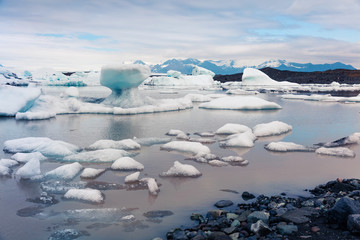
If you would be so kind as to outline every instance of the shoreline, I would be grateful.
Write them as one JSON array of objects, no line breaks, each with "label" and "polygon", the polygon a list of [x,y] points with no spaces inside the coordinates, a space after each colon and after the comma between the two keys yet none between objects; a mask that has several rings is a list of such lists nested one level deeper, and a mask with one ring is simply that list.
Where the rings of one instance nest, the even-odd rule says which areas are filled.
[{"label": "shoreline", "polygon": [[[242,239],[246,240],[267,239],[318,239],[322,240],[343,239],[360,239],[360,179],[338,179],[319,185],[313,189],[304,191],[309,191],[313,195],[309,197],[287,197],[285,193],[271,197],[260,195],[256,197],[252,194],[248,192],[242,192],[242,199],[246,202],[237,204],[229,200],[221,200],[214,204],[214,209],[210,210],[205,214],[198,213],[194,213],[189,217],[190,221],[184,225],[189,227],[181,227],[173,229],[167,232],[166,239],[182,240],[191,239],[195,240],[208,239]],[[152,240],[159,240],[163,238],[155,238]]]}]

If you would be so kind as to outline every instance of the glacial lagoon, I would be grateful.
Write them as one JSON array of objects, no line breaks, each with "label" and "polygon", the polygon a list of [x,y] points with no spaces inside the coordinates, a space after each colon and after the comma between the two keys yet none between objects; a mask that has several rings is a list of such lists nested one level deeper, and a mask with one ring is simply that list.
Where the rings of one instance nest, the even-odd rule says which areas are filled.
[{"label": "glacial lagoon", "polygon": [[[217,156],[241,156],[250,163],[245,166],[232,166],[216,167],[186,159],[184,154],[160,150],[161,144],[142,147],[133,158],[145,166],[140,177],[151,177],[157,180],[160,190],[157,196],[150,195],[146,188],[135,190],[123,189],[101,190],[105,197],[101,205],[63,199],[63,194],[53,194],[59,203],[46,207],[28,200],[39,198],[43,192],[40,182],[22,180],[14,175],[18,167],[13,168],[13,174],[9,177],[0,177],[0,239],[46,239],[57,230],[70,228],[85,232],[81,239],[151,239],[155,237],[165,238],[166,231],[185,223],[190,224],[189,216],[194,212],[203,213],[212,208],[214,203],[222,199],[228,199],[238,203],[242,202],[241,193],[246,190],[256,195],[262,194],[273,195],[285,192],[289,196],[302,196],[310,194],[304,189],[309,189],[317,185],[338,178],[360,178],[359,146],[355,144],[348,147],[358,155],[354,158],[347,158],[319,155],[313,152],[299,152],[277,153],[266,151],[263,146],[269,142],[278,141],[292,142],[308,146],[322,142],[330,142],[360,131],[359,103],[324,102],[282,99],[280,95],[272,93],[263,93],[256,96],[281,105],[282,109],[276,110],[245,111],[231,110],[214,110],[199,108],[199,103],[194,103],[194,108],[178,111],[130,115],[88,114],[64,114],[46,120],[30,121],[16,120],[12,117],[0,117],[0,142],[2,149],[4,141],[27,137],[46,137],[71,143],[83,148],[101,139],[120,140],[124,139],[157,137],[164,138],[170,129],[179,129],[195,137],[194,133],[214,131],[227,123],[239,123],[251,128],[258,124],[274,121],[281,121],[294,127],[291,132],[280,136],[258,138],[253,148],[220,148],[218,141],[212,144],[205,144]],[[85,167],[109,169],[95,180],[83,180],[78,176],[69,182],[76,183],[82,180],[86,183],[97,182],[124,184],[124,178],[132,172],[109,170],[111,163],[80,163]],[[162,177],[158,175],[169,169],[175,161],[195,166],[203,175],[197,178],[187,178]],[[208,91],[176,90],[176,94],[156,89],[140,89],[141,94],[155,98],[179,98],[189,93],[214,94],[224,94],[220,91]],[[79,87],[80,98],[93,102],[100,101],[108,95],[109,91],[101,87]],[[50,159],[41,163],[41,172],[45,173],[65,163]],[[165,210],[174,214],[160,218],[149,218],[145,213],[154,210]],[[42,90],[49,95],[58,95],[65,89],[46,87]],[[10,158],[11,154],[1,151],[0,158]],[[224,137],[216,135],[213,139],[218,140]],[[122,218],[133,214],[134,219]],[[83,209],[95,209],[93,212]]]}]

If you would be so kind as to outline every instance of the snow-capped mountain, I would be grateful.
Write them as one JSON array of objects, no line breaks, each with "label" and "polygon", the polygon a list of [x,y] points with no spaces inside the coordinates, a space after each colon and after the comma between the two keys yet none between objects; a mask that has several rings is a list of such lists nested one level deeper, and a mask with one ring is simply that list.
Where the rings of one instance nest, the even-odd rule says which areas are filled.
[{"label": "snow-capped mountain", "polygon": [[[241,65],[235,60],[216,61],[212,60],[206,60],[202,61],[195,59],[190,58],[185,60],[177,59],[173,59],[165,61],[161,64],[151,65],[152,72],[157,73],[165,73],[169,70],[174,70],[182,72],[184,74],[191,74],[194,65],[202,67],[212,71],[217,74],[221,74],[224,75],[229,74],[242,73],[246,67],[251,67],[259,69],[267,67],[271,67],[280,70],[286,70],[302,72],[324,71],[328,70],[339,69],[343,69],[356,70],[353,66],[344,64],[340,62],[329,64],[319,64],[305,63],[288,62],[285,60],[270,60],[256,66],[245,66]],[[143,63],[144,62],[138,60],[135,62],[139,62]]]}]

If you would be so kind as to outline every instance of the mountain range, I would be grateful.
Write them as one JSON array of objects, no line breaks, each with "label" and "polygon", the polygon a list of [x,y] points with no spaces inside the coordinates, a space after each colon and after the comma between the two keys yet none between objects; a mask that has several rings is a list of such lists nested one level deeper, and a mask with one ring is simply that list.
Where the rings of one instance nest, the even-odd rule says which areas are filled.
[{"label": "mountain range", "polygon": [[[300,72],[307,72],[322,71],[338,69],[356,70],[353,66],[338,62],[327,64],[298,63],[294,62],[289,62],[285,60],[270,60],[258,65],[249,66],[245,66],[240,64],[235,60],[229,60],[221,61],[207,60],[201,61],[197,59],[189,58],[184,60],[180,59],[171,59],[164,62],[162,64],[150,65],[149,66],[154,73],[165,73],[169,70],[174,70],[179,71],[184,74],[191,74],[194,65],[202,67],[212,71],[218,75],[226,75],[238,73],[242,73],[245,68],[250,67],[260,69],[264,68],[269,67],[280,70],[284,70]],[[142,60],[138,60],[133,63],[146,65]]]}]

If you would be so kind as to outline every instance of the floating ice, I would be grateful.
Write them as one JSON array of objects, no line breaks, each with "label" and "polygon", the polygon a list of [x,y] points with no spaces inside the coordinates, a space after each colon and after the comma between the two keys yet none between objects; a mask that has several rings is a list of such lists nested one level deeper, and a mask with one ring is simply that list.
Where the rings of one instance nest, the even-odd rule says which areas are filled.
[{"label": "floating ice", "polygon": [[137,87],[150,75],[150,71],[149,67],[143,65],[133,64],[128,65],[106,66],[102,67],[101,72],[101,76],[100,81],[101,85],[105,86],[116,92],[120,92],[120,94],[123,89],[127,89]]},{"label": "floating ice", "polygon": [[214,85],[214,81],[211,75],[200,75],[192,76],[180,75],[182,76],[176,78],[174,77],[152,77],[147,80],[145,84],[147,85],[156,86],[177,86],[177,87],[181,86],[210,87]]},{"label": "floating ice", "polygon": [[355,144],[360,142],[360,133],[354,133],[346,137],[336,140],[332,142],[316,144],[325,147],[335,147],[344,146],[352,144]]},{"label": "floating ice", "polygon": [[215,139],[203,138],[188,138],[188,141],[193,142],[198,142],[204,144],[211,144],[217,141]]},{"label": "floating ice", "polygon": [[11,167],[15,166],[19,164],[17,161],[9,159],[1,159],[0,162],[0,166]]},{"label": "floating ice", "polygon": [[184,97],[187,98],[191,99],[192,102],[208,102],[212,100],[212,98],[207,95],[199,94],[188,94]]},{"label": "floating ice", "polygon": [[267,75],[261,71],[257,69],[253,68],[245,68],[243,72],[242,79],[242,85],[258,85],[265,86],[269,85],[274,86],[300,86],[300,85],[296,83],[286,82],[288,81],[279,82],[272,79]]},{"label": "floating ice", "polygon": [[181,72],[173,70],[169,70],[168,72],[167,70],[167,76],[170,77],[176,78],[180,78],[181,74],[182,76]]},{"label": "floating ice", "polygon": [[197,132],[193,134],[200,136],[201,137],[213,137],[216,135],[214,133],[210,132]]},{"label": "floating ice", "polygon": [[307,152],[311,151],[315,151],[315,149],[313,148],[306,147],[302,145],[291,142],[272,142],[266,145],[265,144],[265,149],[270,150],[268,151],[285,152],[302,151]]},{"label": "floating ice", "polygon": [[41,189],[47,193],[62,194],[66,193],[68,190],[73,189],[80,189],[85,188],[85,187],[87,183],[85,182],[79,181],[81,182],[69,182],[61,181],[55,180],[57,181],[52,180],[50,181],[42,182],[40,185]]},{"label": "floating ice", "polygon": [[256,125],[253,129],[253,132],[255,136],[260,137],[271,136],[275,135],[279,135],[292,131],[292,126],[280,121],[272,121],[272,122],[260,124]]},{"label": "floating ice", "polygon": [[349,149],[350,148],[340,147],[329,148],[323,147],[317,148],[315,152],[318,154],[324,155],[328,155],[342,157],[355,157],[355,152]]},{"label": "floating ice", "polygon": [[230,165],[226,162],[225,162],[218,160],[212,160],[208,162],[210,164],[208,165],[219,167],[227,166]]},{"label": "floating ice", "polygon": [[68,210],[63,213],[64,216],[69,219],[74,219],[80,222],[116,222],[120,221],[123,217],[129,215],[130,212],[131,214],[131,210],[127,209],[109,208],[100,208],[98,209],[82,209]]},{"label": "floating ice", "polygon": [[173,141],[163,145],[160,149],[162,150],[173,151],[183,152],[188,153],[194,155],[201,153],[210,153],[210,149],[206,146],[202,145],[202,144],[197,142],[177,141]]},{"label": "floating ice", "polygon": [[89,188],[85,189],[71,189],[67,191],[64,195],[64,198],[69,199],[79,200],[94,203],[102,203],[104,200],[102,193],[98,190],[94,189],[90,189]]},{"label": "floating ice", "polygon": [[131,139],[125,139],[123,140],[118,141],[110,140],[100,140],[94,143],[87,148],[87,149],[91,150],[110,149],[114,149],[133,150],[137,150],[141,148],[141,145]]},{"label": "floating ice", "polygon": [[39,137],[26,137],[28,138],[23,138],[5,141],[4,144],[4,151],[14,153],[21,152],[26,153],[35,152],[39,152],[46,156],[57,157],[61,157],[73,154],[81,149],[80,148],[72,144],[66,142],[60,141],[56,141],[49,138]]},{"label": "floating ice", "polygon": [[125,177],[125,183],[128,183],[137,181],[139,177],[140,173],[139,171],[134,173],[133,173]]},{"label": "floating ice", "polygon": [[40,89],[27,87],[0,86],[0,99],[3,99],[0,102],[0,116],[15,116],[17,112],[24,112],[32,107],[36,99],[40,96],[41,92]]},{"label": "floating ice", "polygon": [[43,175],[47,178],[53,178],[57,179],[70,180],[74,178],[83,168],[83,166],[77,162],[70,164],[66,164],[48,172]]},{"label": "floating ice", "polygon": [[144,165],[129,157],[123,157],[118,159],[111,165],[111,169],[116,170],[123,170],[127,171],[132,170],[142,170],[144,169]]},{"label": "floating ice", "polygon": [[51,111],[50,112],[46,111],[38,111],[36,112],[28,111],[23,113],[21,112],[16,113],[15,118],[17,120],[43,120],[52,118],[56,116],[56,113]]},{"label": "floating ice", "polygon": [[123,157],[125,157],[131,155],[131,154],[123,150],[115,149],[101,149],[103,150],[90,151],[82,152],[75,154],[67,156],[63,159],[64,161],[83,162],[113,162],[117,159]]},{"label": "floating ice", "polygon": [[197,66],[195,65],[192,71],[192,75],[194,76],[199,75],[210,75],[212,77],[216,76],[215,75],[215,73],[209,70],[202,67]]},{"label": "floating ice", "polygon": [[228,123],[221,127],[222,128],[217,129],[215,133],[218,134],[225,134],[229,135],[233,134],[246,132],[248,131],[252,131],[251,128],[248,127],[244,125],[231,123]]},{"label": "floating ice", "polygon": [[41,174],[40,165],[40,161],[36,159],[33,159],[29,161],[23,166],[17,170],[16,175],[24,179],[29,179],[36,176]]},{"label": "floating ice", "polygon": [[10,176],[11,174],[11,169],[9,167],[2,165],[0,165],[0,176]]},{"label": "floating ice", "polygon": [[221,160],[225,162],[236,163],[240,163],[246,161],[246,160],[239,156],[229,156],[227,157],[222,157]]},{"label": "floating ice", "polygon": [[202,175],[202,173],[193,166],[192,165],[184,164],[179,163],[181,162],[175,161],[173,166],[167,171],[160,174],[160,176],[165,177],[198,177]]},{"label": "floating ice", "polygon": [[86,168],[85,168],[81,174],[80,177],[83,178],[92,178],[92,179],[97,177],[106,171],[105,170],[105,169]]},{"label": "floating ice", "polygon": [[171,136],[176,136],[180,134],[185,134],[183,131],[175,129],[173,129],[169,130],[166,134],[166,135]]},{"label": "floating ice", "polygon": [[73,97],[78,98],[79,96],[79,92],[77,88],[75,87],[70,87],[68,88],[67,88],[65,92],[65,96],[69,97]]},{"label": "floating ice", "polygon": [[250,131],[246,131],[248,132],[239,133],[228,136],[226,139],[220,142],[220,146],[225,147],[253,147],[254,145],[254,141],[256,140],[256,136]]},{"label": "floating ice", "polygon": [[257,91],[252,90],[236,89],[230,89],[226,91],[226,94],[239,95],[255,95],[260,93]]},{"label": "floating ice", "polygon": [[264,100],[264,99],[252,96],[237,96],[233,97],[224,97],[212,100],[212,101],[205,103],[200,104],[199,106],[200,108],[213,109],[236,110],[270,110],[281,109],[281,106],[273,102],[271,102]]},{"label": "floating ice", "polygon": [[160,190],[156,181],[154,178],[143,178],[139,181],[143,181],[147,183],[148,189],[150,194],[157,196],[159,191],[160,191]]},{"label": "floating ice", "polygon": [[32,159],[36,159],[40,161],[47,159],[44,155],[39,152],[33,152],[29,153],[17,153],[11,156],[11,159],[15,160],[22,163],[25,163],[31,160]]},{"label": "floating ice", "polygon": [[161,138],[152,137],[148,138],[134,138],[133,140],[138,143],[142,146],[150,146],[158,144],[164,144],[169,142],[173,139],[169,138]]},{"label": "floating ice", "polygon": [[217,159],[219,158],[215,155],[213,154],[209,154],[199,153],[194,156],[188,158],[185,160],[193,160],[197,162],[204,163],[208,163],[208,161],[216,159]]}]

